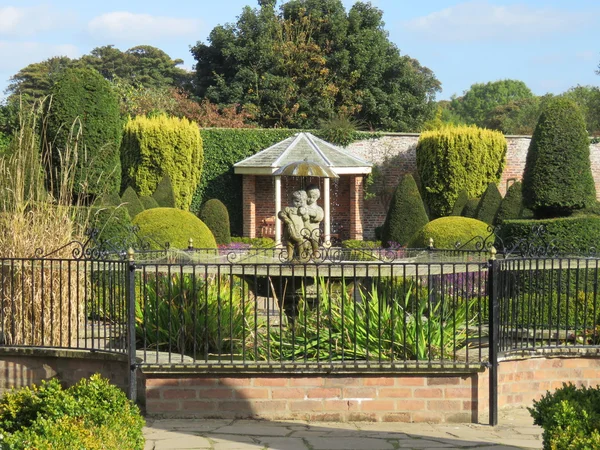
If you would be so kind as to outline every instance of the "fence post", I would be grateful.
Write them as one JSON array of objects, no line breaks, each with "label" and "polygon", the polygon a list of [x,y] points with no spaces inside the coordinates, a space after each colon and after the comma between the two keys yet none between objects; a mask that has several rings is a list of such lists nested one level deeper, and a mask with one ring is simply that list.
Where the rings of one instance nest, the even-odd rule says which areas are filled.
[{"label": "fence post", "polygon": [[136,268],[134,258],[134,251],[131,247],[127,253],[128,265],[128,269],[126,285],[127,312],[128,310],[127,324],[128,354],[129,370],[129,378],[128,395],[129,399],[135,402],[137,397],[136,360],[135,316],[135,308],[136,304],[135,293],[135,272]]},{"label": "fence post", "polygon": [[488,279],[489,337],[489,425],[494,426],[498,425],[498,355],[499,323],[498,277],[499,273],[498,266],[498,262],[496,259],[496,250],[492,246],[490,258],[488,262]]}]

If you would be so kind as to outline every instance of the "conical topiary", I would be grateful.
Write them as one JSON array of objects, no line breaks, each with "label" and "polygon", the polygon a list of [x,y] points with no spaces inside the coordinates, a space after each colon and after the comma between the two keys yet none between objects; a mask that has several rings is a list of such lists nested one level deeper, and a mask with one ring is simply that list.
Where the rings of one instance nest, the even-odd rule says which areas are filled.
[{"label": "conical topiary", "polygon": [[228,245],[231,241],[229,215],[226,207],[219,199],[210,199],[201,206],[198,216],[208,227],[212,232],[218,245]]},{"label": "conical topiary", "polygon": [[423,202],[416,183],[412,175],[409,174],[404,176],[398,185],[393,195],[383,227],[382,232],[382,242],[385,247],[396,244],[402,246],[406,245],[413,235],[429,221]]},{"label": "conical topiary", "polygon": [[496,216],[496,223],[501,224],[504,220],[517,219],[521,218],[523,208],[522,195],[522,186],[521,182],[514,182],[508,189],[504,198],[501,203]]},{"label": "conical topiary", "polygon": [[475,216],[476,211],[479,204],[480,200],[479,198],[472,198],[474,199],[469,199],[465,205],[462,211],[461,216],[469,218],[474,218]]},{"label": "conical topiary", "polygon": [[158,184],[156,189],[152,196],[157,202],[160,207],[175,208],[176,202],[174,192],[170,177],[167,175],[165,175]]},{"label": "conical topiary", "polygon": [[156,208],[160,207],[160,206],[156,200],[151,196],[140,196],[140,201],[144,207],[145,210],[150,209]]},{"label": "conical topiary", "polygon": [[496,214],[502,201],[502,197],[495,183],[489,183],[477,207],[474,218],[490,225],[494,224]]},{"label": "conical topiary", "polygon": [[468,201],[469,200],[467,191],[463,189],[459,193],[458,197],[454,205],[451,215],[454,216],[461,216],[462,212]]},{"label": "conical topiary", "polygon": [[121,201],[125,204],[131,218],[134,218],[136,215],[145,210],[145,209],[134,189],[130,186],[128,186],[123,193],[121,197]]}]

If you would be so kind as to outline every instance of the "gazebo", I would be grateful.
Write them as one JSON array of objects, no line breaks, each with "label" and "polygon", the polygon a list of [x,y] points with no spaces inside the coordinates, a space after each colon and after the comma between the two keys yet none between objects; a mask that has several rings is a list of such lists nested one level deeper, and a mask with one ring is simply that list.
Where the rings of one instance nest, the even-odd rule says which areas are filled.
[{"label": "gazebo", "polygon": [[[288,204],[281,200],[295,189],[311,184],[318,185],[322,194],[319,204],[324,209],[323,232],[326,241],[333,233],[344,239],[362,239],[363,189],[365,176],[371,172],[373,164],[349,154],[342,149],[307,132],[300,132],[234,165],[234,173],[243,175],[243,234],[247,237],[261,236],[264,223],[273,223],[274,232],[272,236],[277,243],[281,243],[282,227],[276,213]],[[281,175],[281,169],[302,162],[322,167],[324,173],[315,176]],[[327,175],[340,177],[332,182]]]}]

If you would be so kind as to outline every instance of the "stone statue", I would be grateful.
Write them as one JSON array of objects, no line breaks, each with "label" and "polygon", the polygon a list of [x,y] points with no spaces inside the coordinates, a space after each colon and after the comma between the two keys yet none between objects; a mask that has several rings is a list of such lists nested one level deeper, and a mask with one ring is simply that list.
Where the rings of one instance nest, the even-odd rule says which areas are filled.
[{"label": "stone statue", "polygon": [[283,239],[284,239],[288,256],[288,262],[296,258],[306,259],[310,256],[317,256],[320,235],[319,228],[319,224],[323,220],[324,214],[322,208],[318,206],[316,202],[320,196],[320,192],[317,186],[311,185],[306,190],[299,190],[292,193],[292,206],[289,206],[278,212],[278,216],[284,225]]}]

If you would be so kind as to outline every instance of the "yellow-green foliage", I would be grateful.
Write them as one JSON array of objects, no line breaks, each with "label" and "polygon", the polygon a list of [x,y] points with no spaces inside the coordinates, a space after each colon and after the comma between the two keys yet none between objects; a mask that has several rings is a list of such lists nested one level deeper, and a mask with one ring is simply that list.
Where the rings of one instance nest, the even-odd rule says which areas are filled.
[{"label": "yellow-green foliage", "polygon": [[121,155],[123,171],[123,186],[131,185],[141,196],[151,195],[164,175],[169,175],[175,195],[177,207],[185,210],[189,209],[195,190],[200,180],[203,163],[203,146],[198,126],[189,120],[161,115],[150,118],[143,116],[138,116],[128,121],[124,129],[123,139],[121,147]]},{"label": "yellow-green foliage", "polygon": [[[490,232],[487,224],[476,219],[454,216],[448,216],[431,221],[418,231],[411,240],[408,246],[412,248],[422,248],[429,245],[429,239],[433,238],[435,248],[444,249],[453,249],[458,243],[461,248],[468,249],[475,249],[475,241],[470,240],[479,236],[484,239],[490,235]],[[468,244],[469,240],[472,243]]]},{"label": "yellow-green foliage", "polygon": [[217,246],[214,236],[208,227],[197,217],[192,213],[174,208],[153,208],[142,212],[137,215],[133,221],[133,225],[139,226],[139,235],[142,239],[146,239],[152,247],[159,248],[167,242],[171,248],[188,249],[189,239],[193,238],[193,246],[196,248],[216,248]]},{"label": "yellow-green foliage", "polygon": [[478,128],[474,126],[457,126],[423,132],[420,136],[416,151],[417,155],[417,168],[424,190],[425,203],[429,206],[431,217],[439,217],[451,214],[452,208],[456,201],[460,192],[465,189],[469,198],[479,197],[485,190],[490,182],[498,183],[503,170],[507,146],[505,137],[500,132]]}]

